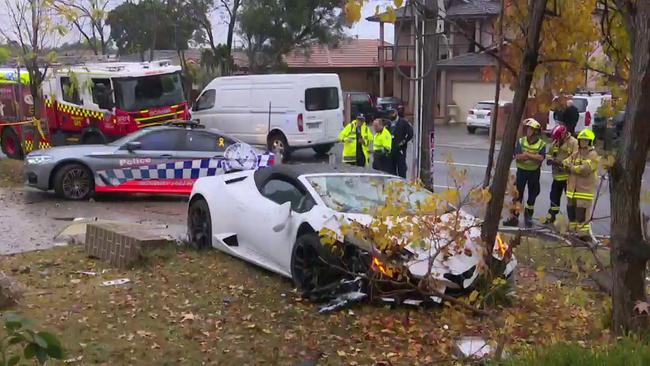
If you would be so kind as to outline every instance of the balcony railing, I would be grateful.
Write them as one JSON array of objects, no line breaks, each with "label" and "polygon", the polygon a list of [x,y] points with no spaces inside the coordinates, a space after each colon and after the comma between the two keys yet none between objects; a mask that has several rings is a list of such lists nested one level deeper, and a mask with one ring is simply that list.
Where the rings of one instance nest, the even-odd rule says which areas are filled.
[{"label": "balcony railing", "polygon": [[407,45],[393,46],[378,46],[378,58],[380,66],[393,66],[397,65],[404,66],[414,66],[416,58],[415,53],[415,47]]}]

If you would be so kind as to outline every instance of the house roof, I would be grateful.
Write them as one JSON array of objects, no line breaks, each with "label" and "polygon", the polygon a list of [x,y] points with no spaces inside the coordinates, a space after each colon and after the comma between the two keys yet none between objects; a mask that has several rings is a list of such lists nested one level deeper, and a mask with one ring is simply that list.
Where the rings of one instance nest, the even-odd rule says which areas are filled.
[{"label": "house roof", "polygon": [[448,8],[446,13],[447,17],[453,18],[484,17],[499,15],[501,6],[498,1],[490,0],[456,0],[451,3]]},{"label": "house roof", "polygon": [[485,53],[468,53],[466,54],[439,61],[438,66],[442,68],[455,67],[477,67],[490,66],[497,65],[493,57]]},{"label": "house roof", "polygon": [[[321,45],[314,45],[308,50],[296,50],[287,55],[284,60],[289,68],[373,68],[378,67],[378,48],[381,44],[381,41],[376,39],[353,39],[341,42],[337,47],[329,47]],[[391,44],[384,42],[384,46]]]}]

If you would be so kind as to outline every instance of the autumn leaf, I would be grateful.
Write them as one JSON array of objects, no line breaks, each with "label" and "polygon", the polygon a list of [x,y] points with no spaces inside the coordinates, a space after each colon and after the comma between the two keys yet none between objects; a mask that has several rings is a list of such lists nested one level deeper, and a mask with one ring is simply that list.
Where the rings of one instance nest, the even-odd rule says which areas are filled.
[{"label": "autumn leaf", "polygon": [[395,23],[397,19],[397,16],[395,11],[393,7],[387,7],[385,13],[380,17],[381,21],[389,23]]},{"label": "autumn leaf", "polygon": [[361,13],[362,5],[360,1],[356,0],[348,0],[345,6],[345,13],[346,21],[350,24],[356,23],[356,22],[360,21],[361,17]]}]

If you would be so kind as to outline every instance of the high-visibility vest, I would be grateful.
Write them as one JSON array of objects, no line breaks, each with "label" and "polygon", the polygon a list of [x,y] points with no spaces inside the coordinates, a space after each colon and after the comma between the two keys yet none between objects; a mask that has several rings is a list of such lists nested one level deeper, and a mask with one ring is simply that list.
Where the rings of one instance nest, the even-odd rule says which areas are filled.
[{"label": "high-visibility vest", "polygon": [[[541,150],[545,147],[545,143],[542,139],[538,139],[536,143],[532,144],[529,143],[527,137],[523,137],[519,139],[519,142],[523,152],[528,152],[534,154],[539,154]],[[534,171],[540,169],[542,163],[532,159],[521,162],[518,160],[516,164],[518,169],[530,171]]]},{"label": "high-visibility vest", "polygon": [[375,134],[373,142],[373,153],[377,155],[387,155],[391,152],[392,144],[392,136],[389,130],[385,126],[381,132]]},{"label": "high-visibility vest", "polygon": [[590,200],[594,200],[596,187],[598,179],[597,172],[600,158],[594,148],[583,148],[578,150],[570,157],[564,160],[563,164],[569,172],[567,184],[567,198],[571,199]]},{"label": "high-visibility vest", "polygon": [[[338,139],[344,143],[342,157],[342,161],[345,163],[352,163],[356,162],[357,140],[357,125],[360,123],[356,120],[353,120],[345,126],[339,134]],[[362,148],[367,164],[369,163],[369,146],[372,139],[372,133],[366,123],[362,123],[359,129],[363,140],[363,144]]]},{"label": "high-visibility vest", "polygon": [[562,162],[569,157],[578,150],[578,140],[571,136],[568,136],[565,141],[561,143],[557,142],[553,144],[550,151],[552,159],[560,164],[553,165],[552,170],[554,180],[559,181],[565,181],[568,179],[569,175],[568,171],[561,165]]}]

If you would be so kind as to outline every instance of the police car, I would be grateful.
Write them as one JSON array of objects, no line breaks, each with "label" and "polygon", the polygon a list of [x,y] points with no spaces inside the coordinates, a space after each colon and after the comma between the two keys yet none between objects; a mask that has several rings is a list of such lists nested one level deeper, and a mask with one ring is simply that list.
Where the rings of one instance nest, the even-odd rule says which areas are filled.
[{"label": "police car", "polygon": [[238,140],[223,134],[217,130],[207,129],[193,122],[174,125],[164,125],[146,128],[105,145],[85,145],[63,146],[31,152],[25,159],[25,177],[28,185],[45,191],[54,190],[58,196],[71,200],[86,200],[96,192],[113,192],[190,195],[195,179],[233,171],[254,169],[274,165],[274,158],[272,154],[257,150]]}]

